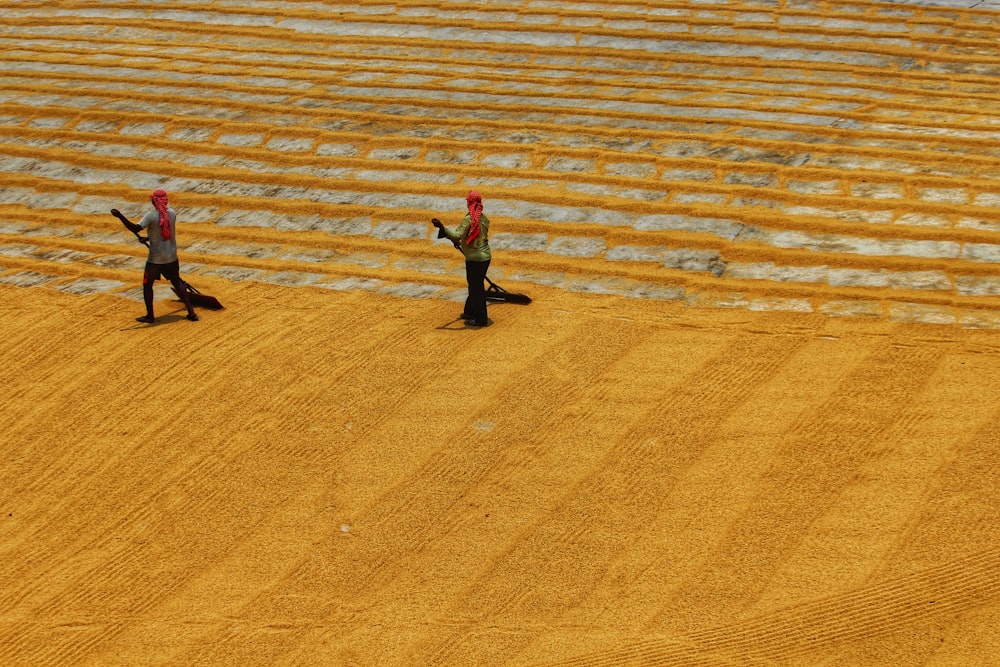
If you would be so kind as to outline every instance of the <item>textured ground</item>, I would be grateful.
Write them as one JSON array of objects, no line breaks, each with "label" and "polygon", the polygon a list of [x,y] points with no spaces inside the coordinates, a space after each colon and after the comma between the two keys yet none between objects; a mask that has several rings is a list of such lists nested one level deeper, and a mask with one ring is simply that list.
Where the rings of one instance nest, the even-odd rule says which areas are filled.
[{"label": "textured ground", "polygon": [[[1000,456],[1000,8],[996,2],[889,3],[817,1],[677,2],[327,2],[299,0],[134,3],[63,0],[0,2],[0,327],[0,665],[138,664],[497,665],[994,665],[1000,652],[1000,561],[997,463]],[[171,192],[186,278],[227,305],[192,324],[161,283],[155,327],[136,324],[143,249],[107,211],[140,217],[154,187]],[[468,189],[483,191],[495,250],[492,280],[533,297],[531,306],[493,305],[493,327],[467,330],[456,318],[465,292],[461,256],[430,233],[432,215],[456,225]]]}]

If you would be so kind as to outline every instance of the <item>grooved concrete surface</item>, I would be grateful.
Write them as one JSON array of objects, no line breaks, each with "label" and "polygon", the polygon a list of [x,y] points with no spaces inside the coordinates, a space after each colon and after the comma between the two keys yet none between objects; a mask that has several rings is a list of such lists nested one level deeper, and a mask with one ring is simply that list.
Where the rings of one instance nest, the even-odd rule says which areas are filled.
[{"label": "grooved concrete surface", "polygon": [[[121,228],[105,212],[115,205],[141,215],[148,190],[165,186],[181,215],[184,257],[216,275],[220,264],[280,273],[300,268],[303,248],[325,246],[343,261],[314,263],[304,284],[337,283],[358,264],[378,270],[364,278],[427,285],[420,295],[453,295],[462,268],[446,243],[432,243],[428,219],[437,214],[457,223],[466,190],[484,190],[499,255],[492,275],[526,286],[571,260],[575,276],[545,283],[598,292],[610,274],[621,278],[613,291],[630,298],[662,293],[691,305],[793,307],[831,314],[866,300],[885,318],[902,302],[916,319],[995,327],[1000,220],[997,168],[995,15],[979,4],[759,2],[597,6],[561,2],[419,5],[282,2],[248,5],[233,2],[132,8],[116,2],[13,4],[5,10],[0,170],[10,182],[0,198],[0,213],[15,245],[23,235],[43,236],[79,253],[82,240]],[[131,239],[109,234],[90,254],[115,253]],[[380,249],[385,261],[370,267],[370,248]],[[40,263],[30,269],[58,274],[60,267]],[[437,264],[450,258],[455,270],[441,274]]]},{"label": "grooved concrete surface", "polygon": [[[998,654],[997,487],[1000,274],[1000,2],[857,2],[834,0],[436,2],[0,0],[0,310],[6,342],[0,357],[0,559],[9,565],[0,590],[0,664],[646,665],[761,664],[929,665],[992,664]],[[108,212],[115,207],[137,220],[161,186],[177,211],[182,272],[228,307],[187,323],[163,282],[156,287],[158,324],[136,328],[144,250]],[[466,294],[462,257],[432,233],[431,216],[457,226],[468,189],[481,190],[492,223],[490,279],[535,298],[531,306],[492,305],[493,327],[466,330],[455,317]]]}]

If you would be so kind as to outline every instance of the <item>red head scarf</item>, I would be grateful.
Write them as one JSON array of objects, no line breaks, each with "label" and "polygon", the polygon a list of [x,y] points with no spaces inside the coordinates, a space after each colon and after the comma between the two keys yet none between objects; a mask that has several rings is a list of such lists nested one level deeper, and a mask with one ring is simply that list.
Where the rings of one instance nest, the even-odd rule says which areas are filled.
[{"label": "red head scarf", "polygon": [[170,218],[167,210],[168,200],[166,191],[158,188],[151,196],[151,200],[159,215],[159,222],[162,238],[168,241],[171,237]]},{"label": "red head scarf", "polygon": [[467,196],[467,205],[471,222],[470,228],[467,236],[466,243],[470,243],[476,239],[480,234],[481,230],[480,223],[483,207],[482,198],[479,192],[471,190]]}]

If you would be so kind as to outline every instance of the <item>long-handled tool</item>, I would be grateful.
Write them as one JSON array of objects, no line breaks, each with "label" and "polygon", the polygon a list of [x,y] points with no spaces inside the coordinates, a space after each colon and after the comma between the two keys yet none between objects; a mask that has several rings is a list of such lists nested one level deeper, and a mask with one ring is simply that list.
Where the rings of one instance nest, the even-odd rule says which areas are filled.
[{"label": "long-handled tool", "polygon": [[[182,279],[180,281],[183,288],[187,291],[189,299],[193,306],[214,310],[220,310],[225,307],[214,297],[202,293],[189,283]],[[183,297],[172,286],[171,288],[177,296],[177,297],[183,301]]]},{"label": "long-handled tool", "polygon": [[484,277],[489,286],[485,291],[486,300],[496,302],[505,302],[526,305],[532,302],[531,298],[524,294],[510,292],[492,282],[488,277]]},{"label": "long-handled tool", "polygon": [[[525,305],[532,303],[531,298],[524,294],[510,292],[491,281],[489,277],[484,277],[489,286],[485,291],[486,301],[497,302],[504,302]],[[438,226],[438,231],[437,238],[448,238],[444,232],[442,227]],[[461,244],[456,241],[451,242],[457,250],[461,251]],[[431,221],[440,224],[440,221],[435,218]]]},{"label": "long-handled tool", "polygon": [[[225,307],[214,297],[202,293],[184,280],[180,279],[181,286],[187,291],[188,297],[192,305],[198,307],[213,310],[221,310]],[[138,241],[149,248],[149,243],[147,238],[140,235],[138,231],[132,231]],[[184,301],[183,296],[177,292],[176,288],[171,285],[171,289],[180,300]]]}]

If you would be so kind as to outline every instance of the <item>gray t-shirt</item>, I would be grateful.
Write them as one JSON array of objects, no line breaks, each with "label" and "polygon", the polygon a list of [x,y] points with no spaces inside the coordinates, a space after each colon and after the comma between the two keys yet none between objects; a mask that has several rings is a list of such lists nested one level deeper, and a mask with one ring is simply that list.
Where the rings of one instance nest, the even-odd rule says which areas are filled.
[{"label": "gray t-shirt", "polygon": [[171,232],[169,240],[164,240],[162,236],[159,221],[159,214],[155,209],[146,213],[138,225],[146,231],[149,243],[149,250],[148,261],[157,264],[168,264],[177,260],[176,229],[176,215],[172,207],[167,209],[169,215]]}]

